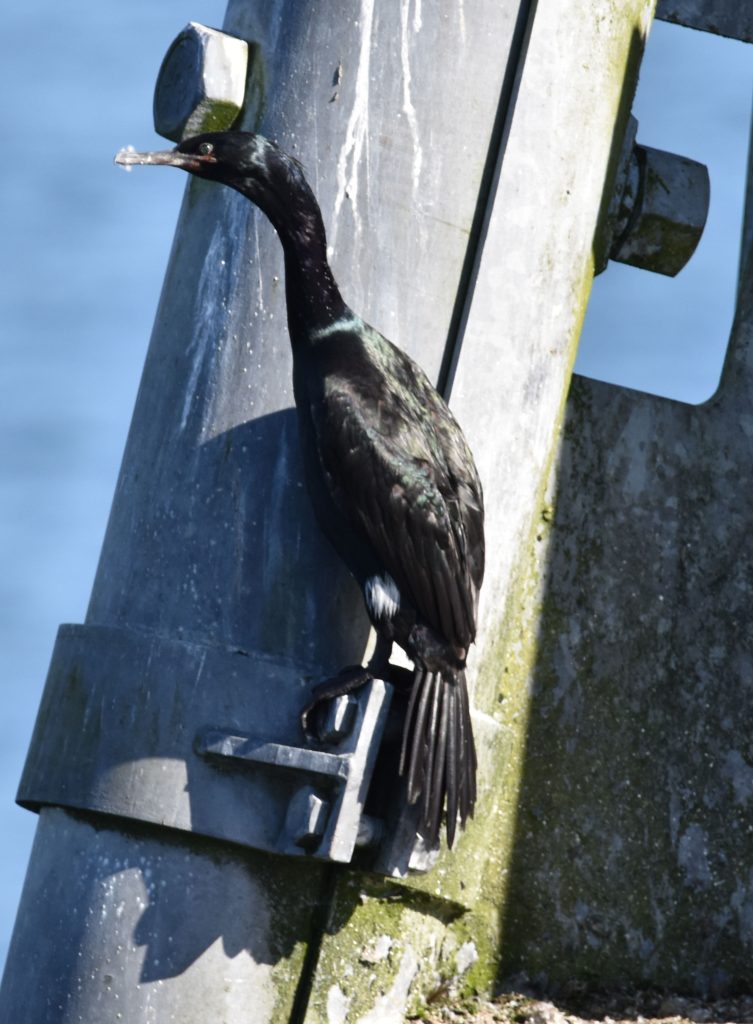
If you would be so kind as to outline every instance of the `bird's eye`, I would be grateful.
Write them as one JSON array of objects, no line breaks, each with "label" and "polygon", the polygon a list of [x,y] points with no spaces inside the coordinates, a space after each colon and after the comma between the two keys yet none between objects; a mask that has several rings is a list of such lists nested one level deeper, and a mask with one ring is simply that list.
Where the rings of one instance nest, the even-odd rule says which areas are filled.
[{"label": "bird's eye", "polygon": [[198,150],[199,154],[204,155],[209,155],[213,153],[214,148],[212,144],[208,142],[203,142],[199,145]]}]

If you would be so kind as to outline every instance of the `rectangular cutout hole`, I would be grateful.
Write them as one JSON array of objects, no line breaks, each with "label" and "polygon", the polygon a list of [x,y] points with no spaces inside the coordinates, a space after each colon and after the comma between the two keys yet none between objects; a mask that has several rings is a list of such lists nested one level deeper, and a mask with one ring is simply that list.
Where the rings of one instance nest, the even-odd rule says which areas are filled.
[{"label": "rectangular cutout hole", "polygon": [[639,122],[637,142],[692,158],[708,165],[711,182],[711,200],[707,224],[695,254],[676,278],[668,278],[611,261],[594,283],[575,368],[581,375],[693,404],[700,404],[712,396],[718,385],[734,314],[743,214],[753,82],[753,45],[657,21],[651,29],[633,111]]}]

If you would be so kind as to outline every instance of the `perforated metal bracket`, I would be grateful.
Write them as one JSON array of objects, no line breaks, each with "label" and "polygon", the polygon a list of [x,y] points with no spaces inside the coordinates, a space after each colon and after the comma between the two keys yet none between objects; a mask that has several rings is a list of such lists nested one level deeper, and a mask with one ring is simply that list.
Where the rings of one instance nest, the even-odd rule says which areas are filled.
[{"label": "perforated metal bracket", "polygon": [[299,714],[309,698],[311,684],[301,667],[266,656],[109,627],[64,625],[60,628],[17,800],[30,809],[51,805],[100,812],[196,833],[271,852],[349,862],[357,845],[377,840],[380,824],[364,817],[363,810],[390,702],[392,687],[378,679],[333,705],[326,731],[328,743],[305,744]]}]

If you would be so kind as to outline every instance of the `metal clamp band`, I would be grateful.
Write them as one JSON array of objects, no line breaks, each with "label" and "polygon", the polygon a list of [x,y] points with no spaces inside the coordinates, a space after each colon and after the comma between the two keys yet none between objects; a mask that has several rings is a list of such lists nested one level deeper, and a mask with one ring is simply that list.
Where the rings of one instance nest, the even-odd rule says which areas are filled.
[{"label": "metal clamp band", "polygon": [[390,701],[392,687],[376,679],[348,702],[347,727],[337,730],[337,744],[305,745],[298,721],[310,693],[301,667],[258,653],[253,654],[111,627],[62,625],[59,632],[17,800],[30,809],[51,805],[101,812],[201,834],[266,851],[349,862],[357,844],[378,831],[362,814]]}]

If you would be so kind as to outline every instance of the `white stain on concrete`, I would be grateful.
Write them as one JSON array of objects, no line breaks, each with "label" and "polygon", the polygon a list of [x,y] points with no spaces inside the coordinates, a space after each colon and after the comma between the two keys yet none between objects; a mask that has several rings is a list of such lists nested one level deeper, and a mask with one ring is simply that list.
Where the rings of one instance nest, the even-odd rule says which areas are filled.
[{"label": "white stain on concrete", "polygon": [[337,173],[337,187],[332,224],[332,249],[336,248],[335,244],[339,218],[343,203],[346,197],[350,200],[354,217],[356,232],[360,232],[361,224],[357,206],[359,183],[359,174],[364,154],[368,155],[368,129],[371,44],[374,10],[374,0],[362,0],[359,20],[360,42],[358,61],[356,72],[354,99],[346,130],[346,136],[338,158]]},{"label": "white stain on concrete", "polygon": [[[401,45],[400,49],[402,74],[402,111],[406,117],[411,134],[413,149],[412,172],[412,183],[414,198],[419,192],[421,170],[423,161],[423,154],[419,136],[417,117],[411,94],[410,38],[411,32],[409,25],[409,20],[411,0],[402,0],[400,17],[401,21]],[[414,13],[412,31],[416,32],[416,18],[418,3],[414,7]],[[418,15],[418,23],[420,26],[420,9]]]},{"label": "white stain on concrete", "polygon": [[327,1024],[345,1024],[351,1001],[337,984],[333,984],[329,989],[327,995],[326,1014],[327,1012]]},{"label": "white stain on concrete", "polygon": [[378,999],[370,1012],[360,1018],[356,1024],[403,1024],[408,997],[411,984],[419,969],[418,959],[411,947],[407,947],[401,961],[400,966],[390,989]]},{"label": "white stain on concrete", "polygon": [[264,309],[264,294],[263,285],[262,262],[260,255],[261,251],[259,239],[259,213],[253,217],[254,233],[254,254],[256,259],[257,271],[257,291],[258,295],[257,302],[257,307],[260,312]]},{"label": "white stain on concrete", "polygon": [[240,277],[240,266],[246,247],[241,243],[246,235],[249,206],[239,198],[229,193],[221,199],[225,206],[217,218],[204,261],[195,295],[194,320],[197,326],[186,348],[191,364],[180,419],[180,431],[185,430],[198,393],[203,393],[206,404],[202,411],[200,434],[203,441],[211,437],[214,412],[212,398],[213,390],[198,386],[202,373],[217,372],[227,339],[237,332],[238,303],[234,300]]},{"label": "white stain on concrete", "polygon": [[457,8],[459,24],[459,33],[461,46],[464,46],[466,39],[466,27],[464,7],[464,0],[458,0]]},{"label": "white stain on concrete", "polygon": [[478,952],[475,944],[471,941],[466,941],[459,949],[456,956],[456,967],[459,974],[464,975],[478,959]]},{"label": "white stain on concrete", "polygon": [[224,286],[224,276],[218,271],[225,249],[224,224],[218,219],[213,232],[200,276],[196,293],[195,312],[196,329],[186,349],[186,353],[192,360],[180,420],[180,431],[185,430],[197,390],[198,381],[213,337],[217,330],[222,299],[222,290]]}]

